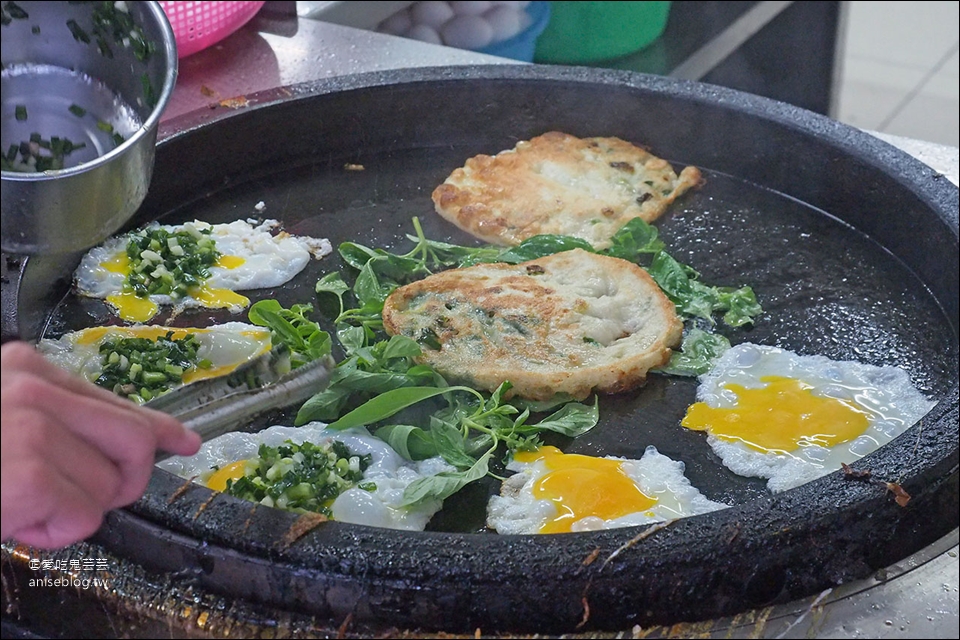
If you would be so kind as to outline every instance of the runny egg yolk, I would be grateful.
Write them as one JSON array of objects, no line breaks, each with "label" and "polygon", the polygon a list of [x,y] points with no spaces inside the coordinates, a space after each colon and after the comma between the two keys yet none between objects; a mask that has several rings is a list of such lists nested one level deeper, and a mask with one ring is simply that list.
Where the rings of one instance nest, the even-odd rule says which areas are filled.
[{"label": "runny egg yolk", "polygon": [[247,460],[240,460],[235,462],[225,465],[211,475],[206,482],[207,487],[213,490],[222,492],[226,491],[228,479],[235,481],[244,476]]},{"label": "runny egg yolk", "polygon": [[244,264],[245,262],[244,258],[239,256],[225,255],[221,255],[215,264],[215,266],[227,269],[234,269]]},{"label": "runny egg yolk", "polygon": [[[116,308],[120,317],[130,322],[146,322],[158,312],[158,305],[146,297],[142,298],[137,296],[132,291],[122,291],[106,296],[106,301]],[[99,264],[108,272],[122,274],[125,278],[130,272],[130,261],[128,255],[124,252],[117,254],[110,259]]]},{"label": "runny egg yolk", "polygon": [[[148,297],[140,297],[130,291],[122,291],[106,296],[106,301],[116,308],[119,317],[129,322],[146,322],[157,314],[159,306]],[[216,289],[203,284],[189,290],[188,295],[198,301],[203,306],[209,308],[249,307],[249,299],[229,289]],[[99,264],[108,272],[121,274],[127,277],[131,271],[129,256],[124,251]],[[226,269],[234,269],[244,264],[245,260],[241,256],[219,256],[214,266]]]},{"label": "runny egg yolk", "polygon": [[531,452],[517,452],[513,458],[519,462],[531,463],[541,459],[548,470],[533,486],[534,498],[553,501],[558,514],[540,529],[540,533],[553,533],[570,532],[573,523],[587,516],[596,516],[605,520],[615,519],[635,512],[648,510],[656,503],[656,499],[646,496],[631,478],[624,473],[620,461],[575,454],[565,454],[555,447],[545,446]]},{"label": "runny egg yolk", "polygon": [[229,289],[215,289],[205,285],[189,289],[189,295],[201,303],[204,307],[213,308],[246,307],[250,302],[248,298]]},{"label": "runny egg yolk", "polygon": [[796,379],[778,376],[766,376],[759,379],[768,385],[760,388],[748,388],[732,383],[724,386],[737,395],[737,406],[728,408],[713,408],[701,401],[690,406],[681,424],[692,430],[707,431],[718,438],[730,441],[739,441],[758,451],[787,453],[809,445],[828,447],[852,440],[865,432],[870,423],[870,414],[852,401],[813,395],[812,386]]},{"label": "runny egg yolk", "polygon": [[155,316],[159,309],[158,305],[147,297],[141,298],[136,295],[132,292],[121,292],[106,296],[107,302],[117,309],[117,313],[120,318],[129,322],[146,322]]}]

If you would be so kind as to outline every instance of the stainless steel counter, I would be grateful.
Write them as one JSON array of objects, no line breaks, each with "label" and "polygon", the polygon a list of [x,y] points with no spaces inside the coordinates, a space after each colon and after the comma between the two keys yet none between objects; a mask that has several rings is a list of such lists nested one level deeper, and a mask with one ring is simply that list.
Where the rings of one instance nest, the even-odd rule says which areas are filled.
[{"label": "stainless steel counter", "polygon": [[[258,98],[252,94],[303,82],[363,72],[415,67],[473,64],[518,64],[514,61],[286,15],[261,14],[243,29],[214,47],[182,60],[177,88],[161,124],[160,137],[174,133],[178,116],[191,112],[203,112],[201,119],[214,119],[232,109],[243,109]],[[866,580],[841,586],[804,600],[727,619],[660,629],[627,629],[623,636],[680,637],[849,638],[956,638],[960,636],[958,534],[956,530],[935,544]],[[913,155],[957,183],[960,152],[955,148],[875,133],[880,138]]]}]

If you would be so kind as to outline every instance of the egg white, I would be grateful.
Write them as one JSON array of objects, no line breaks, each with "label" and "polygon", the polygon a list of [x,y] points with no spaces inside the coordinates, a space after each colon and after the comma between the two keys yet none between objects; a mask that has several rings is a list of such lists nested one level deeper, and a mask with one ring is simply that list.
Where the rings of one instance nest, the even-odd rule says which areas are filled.
[{"label": "egg white", "polygon": [[420,478],[455,469],[440,458],[432,458],[416,462],[407,461],[381,440],[372,436],[363,427],[340,431],[327,430],[324,423],[312,422],[299,427],[273,426],[256,433],[233,432],[222,435],[204,444],[198,453],[190,457],[173,457],[158,463],[159,467],[185,478],[192,478],[202,485],[214,466],[223,466],[237,461],[256,457],[260,444],[276,447],[290,440],[297,444],[307,441],[319,444],[333,440],[341,441],[353,453],[360,455],[371,454],[371,464],[364,473],[362,481],[375,483],[376,489],[372,491],[355,488],[347,490],[338,496],[331,507],[334,520],[349,523],[404,530],[423,530],[430,519],[442,506],[442,500],[431,499],[410,507],[401,507],[404,491],[409,484]]},{"label": "egg white", "polygon": [[707,442],[731,471],[743,476],[765,478],[771,491],[780,492],[800,485],[841,468],[842,463],[849,464],[870,453],[902,433],[924,416],[935,404],[914,387],[906,371],[892,366],[876,366],[850,361],[835,361],[820,355],[802,356],[789,351],[773,347],[744,343],[730,349],[716,361],[713,369],[700,377],[697,398],[711,407],[737,407],[737,396],[725,386],[733,382],[751,390],[768,385],[760,379],[767,376],[779,376],[796,379],[812,386],[812,395],[850,401],[868,414],[869,425],[863,434],[851,440],[828,447],[817,444],[809,444],[789,452],[761,451],[737,441],[719,438],[708,432]]},{"label": "egg white", "polygon": [[207,370],[185,370],[184,377],[187,382],[193,379],[227,374],[237,367],[271,349],[270,329],[240,322],[231,322],[204,328],[181,328],[140,325],[132,327],[113,326],[109,327],[95,327],[67,333],[56,339],[45,338],[39,341],[37,348],[49,360],[61,368],[83,377],[92,382],[98,378],[103,371],[99,348],[106,339],[143,337],[154,339],[168,331],[174,331],[177,338],[183,333],[192,333],[196,336],[200,345],[197,351],[198,360],[208,360],[211,365]]},{"label": "egg white", "polygon": [[[180,225],[161,225],[152,222],[146,229],[161,228],[174,232],[191,228],[210,230],[218,251],[224,256],[239,258],[240,264],[231,268],[216,266],[210,268],[210,278],[204,283],[208,288],[236,291],[274,287],[286,283],[303,270],[312,257],[318,259],[332,252],[329,240],[272,232],[280,223],[275,220],[256,221],[252,219],[212,225],[198,220]],[[78,294],[92,298],[106,299],[121,292],[127,275],[108,268],[109,263],[125,253],[129,238],[127,234],[113,237],[86,253],[74,275],[75,287]],[[202,301],[190,296],[175,300],[167,295],[150,295],[150,300],[159,306],[174,305],[178,308],[209,306]],[[233,312],[240,312],[249,301],[243,302],[242,297],[226,306]]]},{"label": "egg white", "polygon": [[[594,516],[586,516],[571,524],[572,533],[640,525],[692,516],[725,508],[730,505],[712,501],[700,493],[684,475],[685,464],[659,453],[654,446],[648,446],[640,460],[606,456],[606,460],[621,460],[621,469],[635,484],[642,493],[657,501],[648,509],[607,520]],[[491,496],[487,506],[487,526],[501,534],[538,534],[546,523],[557,517],[558,510],[553,501],[534,497],[534,484],[550,471],[542,459],[531,463],[512,460],[506,468],[517,472],[503,483],[500,495]]]}]

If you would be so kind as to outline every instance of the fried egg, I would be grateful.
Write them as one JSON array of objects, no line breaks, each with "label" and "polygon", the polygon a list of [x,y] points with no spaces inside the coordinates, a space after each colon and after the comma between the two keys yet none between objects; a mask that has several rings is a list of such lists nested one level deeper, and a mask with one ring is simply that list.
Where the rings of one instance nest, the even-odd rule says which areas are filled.
[{"label": "fried egg", "polygon": [[803,356],[778,348],[747,343],[733,347],[717,360],[712,370],[701,376],[696,403],[690,406],[681,424],[686,428],[708,432],[707,441],[726,467],[739,475],[766,478],[771,492],[784,491],[841,468],[841,463],[849,464],[894,439],[926,414],[934,404],[913,386],[906,371],[892,366],[881,367],[849,361],[835,361],[821,355]]},{"label": "fried egg", "polygon": [[567,454],[552,446],[544,446],[534,451],[516,453],[506,468],[517,472],[503,483],[500,495],[493,495],[487,505],[487,526],[501,534],[520,534],[576,532],[640,525],[711,512],[729,506],[707,499],[684,476],[684,464],[659,453],[655,447],[649,445],[640,460]]},{"label": "fried egg", "polygon": [[268,351],[271,347],[271,334],[269,329],[240,322],[232,322],[205,328],[179,328],[144,325],[129,327],[112,326],[108,327],[94,327],[67,333],[56,339],[41,339],[37,346],[39,351],[55,364],[92,382],[100,376],[104,369],[100,348],[105,341],[120,338],[144,338],[154,341],[171,333],[173,339],[181,339],[189,334],[195,335],[199,343],[197,354],[198,364],[183,371],[182,382],[186,384],[194,381],[228,374],[241,365]]},{"label": "fried egg", "polygon": [[415,480],[442,472],[456,471],[453,467],[437,457],[415,462],[407,461],[381,440],[372,436],[363,427],[340,431],[327,430],[325,423],[313,422],[299,427],[273,426],[256,433],[227,433],[204,444],[198,453],[190,457],[173,457],[158,463],[159,467],[185,478],[192,478],[200,484],[217,483],[216,489],[222,489],[226,479],[224,473],[214,478],[213,468],[232,469],[237,478],[243,473],[243,467],[234,463],[255,457],[261,444],[277,448],[288,440],[298,444],[309,440],[317,445],[329,440],[341,441],[354,455],[372,455],[371,465],[364,472],[362,484],[371,483],[376,487],[373,491],[354,487],[341,493],[330,507],[334,520],[377,527],[407,530],[423,530],[432,516],[442,507],[442,500],[429,499],[409,507],[402,507],[404,489]]},{"label": "fried egg", "polygon": [[104,299],[116,312],[119,317],[129,322],[147,322],[158,313],[160,305],[174,305],[178,308],[198,307],[225,308],[237,313],[247,307],[251,301],[237,291],[279,286],[292,278],[305,268],[311,257],[319,259],[333,250],[328,240],[273,232],[280,223],[275,220],[240,220],[229,223],[212,225],[198,220],[180,225],[149,224],[143,231],[163,229],[173,233],[184,231],[207,234],[213,239],[220,256],[209,270],[209,277],[190,287],[186,295],[180,297],[158,294],[140,297],[125,285],[132,271],[131,260],[126,251],[133,233],[113,237],[84,255],[74,277],[76,291],[83,296]]}]

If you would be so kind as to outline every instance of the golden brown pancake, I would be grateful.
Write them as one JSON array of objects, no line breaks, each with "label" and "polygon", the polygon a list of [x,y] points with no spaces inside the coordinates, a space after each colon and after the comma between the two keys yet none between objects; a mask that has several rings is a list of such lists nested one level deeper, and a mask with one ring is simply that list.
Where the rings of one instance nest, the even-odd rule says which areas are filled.
[{"label": "golden brown pancake", "polygon": [[609,393],[625,391],[643,384],[648,370],[665,363],[682,336],[682,324],[672,303],[643,269],[628,261],[576,249],[519,264],[485,264],[442,272],[394,290],[384,303],[383,322],[387,333],[405,335],[418,341],[424,350],[420,360],[429,364],[448,379],[491,391],[508,379],[513,386],[513,394],[541,401],[562,393],[583,400],[594,390]]},{"label": "golden brown pancake", "polygon": [[697,167],[686,167],[677,175],[669,163],[630,143],[615,137],[578,138],[561,132],[548,132],[493,156],[481,155],[468,159],[463,167],[455,170],[432,194],[437,212],[462,229],[488,243],[511,246],[537,234],[561,234],[582,238],[599,250],[609,246],[611,237],[629,220],[638,217],[647,222],[655,221],[676,198],[703,180]]}]

